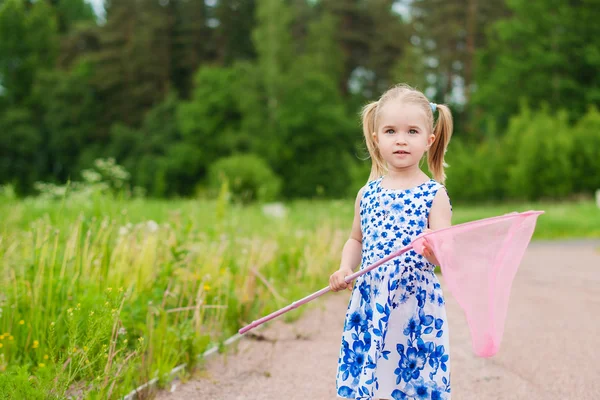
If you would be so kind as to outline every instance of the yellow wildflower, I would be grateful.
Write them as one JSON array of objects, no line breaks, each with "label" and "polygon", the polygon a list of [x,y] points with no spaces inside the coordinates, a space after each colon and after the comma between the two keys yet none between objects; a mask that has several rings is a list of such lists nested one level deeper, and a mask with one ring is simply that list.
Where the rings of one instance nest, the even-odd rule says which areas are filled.
[{"label": "yellow wildflower", "polygon": [[1,344],[0,342],[0,348],[4,347],[3,346],[2,342]]},{"label": "yellow wildflower", "polygon": [[86,347],[85,345],[83,348],[84,351],[87,351],[88,349],[87,345]]},{"label": "yellow wildflower", "polygon": [[25,321],[24,323],[24,320],[20,320],[19,323],[20,325],[24,325]]},{"label": "yellow wildflower", "polygon": [[14,338],[13,336],[9,336],[9,340],[11,341],[15,339]]},{"label": "yellow wildflower", "polygon": [[43,356],[44,360],[48,360],[49,358],[49,356],[47,355],[45,355]]},{"label": "yellow wildflower", "polygon": [[204,290],[207,291],[208,291],[212,288],[207,284],[204,285]]},{"label": "yellow wildflower", "polygon": [[39,363],[39,367],[41,368],[45,367],[45,364],[43,363]]},{"label": "yellow wildflower", "polygon": [[35,348],[39,347],[39,341],[35,340],[34,340],[33,344],[33,348]]}]

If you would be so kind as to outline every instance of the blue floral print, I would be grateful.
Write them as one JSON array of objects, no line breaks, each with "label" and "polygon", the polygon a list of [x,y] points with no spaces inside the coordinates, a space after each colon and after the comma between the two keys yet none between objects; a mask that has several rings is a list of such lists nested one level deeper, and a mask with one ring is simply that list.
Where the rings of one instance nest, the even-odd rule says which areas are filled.
[{"label": "blue floral print", "polygon": [[[416,400],[450,400],[450,378],[449,337],[444,297],[433,266],[423,257],[412,250],[363,275],[356,280],[348,307],[342,336],[336,383],[338,397],[365,400],[377,398]],[[444,186],[433,180],[408,190],[394,190],[382,188],[380,179],[369,182],[360,202],[361,229],[363,234],[362,266],[366,267],[408,244],[426,229],[433,198],[440,189],[445,190]]]}]

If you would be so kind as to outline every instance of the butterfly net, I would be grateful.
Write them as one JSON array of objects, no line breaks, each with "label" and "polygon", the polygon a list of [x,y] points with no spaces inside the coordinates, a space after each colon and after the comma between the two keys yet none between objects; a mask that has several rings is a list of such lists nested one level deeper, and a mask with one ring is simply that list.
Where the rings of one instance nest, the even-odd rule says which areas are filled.
[{"label": "butterfly net", "polygon": [[441,270],[448,289],[465,313],[471,334],[474,353],[485,358],[492,356],[498,351],[503,334],[512,283],[520,263],[534,231],[537,218],[542,212],[538,211],[531,211],[523,213],[514,213],[467,223],[436,231],[424,235],[440,263]]}]

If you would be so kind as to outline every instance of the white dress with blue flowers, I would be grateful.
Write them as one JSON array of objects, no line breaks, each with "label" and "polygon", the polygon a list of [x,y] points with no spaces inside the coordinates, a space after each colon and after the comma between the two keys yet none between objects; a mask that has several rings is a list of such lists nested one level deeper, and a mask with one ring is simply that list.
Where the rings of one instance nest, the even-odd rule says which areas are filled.
[{"label": "white dress with blue flowers", "polygon": [[[375,398],[390,399],[450,399],[450,379],[449,336],[444,297],[432,264],[412,250],[357,278],[354,285],[346,316],[339,359],[336,386],[338,396],[344,398],[371,400]],[[382,258],[407,245],[427,228],[429,213],[437,190],[445,190],[444,186],[433,180],[407,190],[395,190],[382,188],[380,178],[368,183],[360,202],[360,216],[363,239],[361,268],[369,266]]]}]

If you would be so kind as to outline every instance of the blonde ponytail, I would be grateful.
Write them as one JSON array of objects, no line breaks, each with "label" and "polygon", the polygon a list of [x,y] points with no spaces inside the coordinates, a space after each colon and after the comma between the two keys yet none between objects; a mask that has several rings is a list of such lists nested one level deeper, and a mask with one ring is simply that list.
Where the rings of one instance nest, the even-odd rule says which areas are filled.
[{"label": "blonde ponytail", "polygon": [[453,121],[450,109],[444,105],[437,105],[438,119],[434,129],[434,133],[435,139],[431,147],[428,152],[428,165],[429,169],[432,173],[435,180],[443,184],[444,184],[446,176],[444,171],[444,167],[448,167],[444,160],[444,156],[453,131]]},{"label": "blonde ponytail", "polygon": [[369,181],[376,179],[383,175],[386,170],[384,161],[379,151],[373,135],[376,130],[376,115],[379,103],[380,102],[371,102],[364,107],[362,111],[362,119],[363,131],[367,147],[372,163],[371,171]]}]

